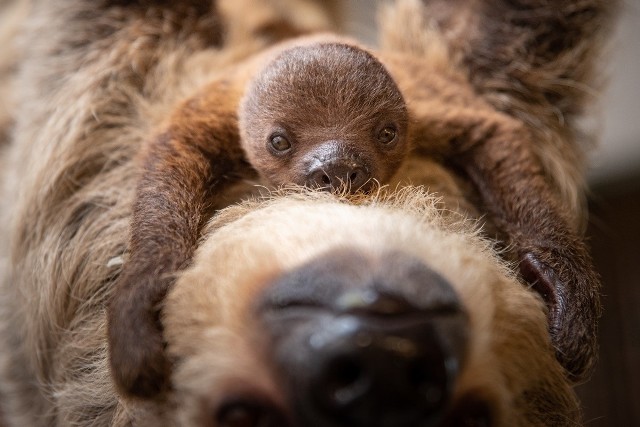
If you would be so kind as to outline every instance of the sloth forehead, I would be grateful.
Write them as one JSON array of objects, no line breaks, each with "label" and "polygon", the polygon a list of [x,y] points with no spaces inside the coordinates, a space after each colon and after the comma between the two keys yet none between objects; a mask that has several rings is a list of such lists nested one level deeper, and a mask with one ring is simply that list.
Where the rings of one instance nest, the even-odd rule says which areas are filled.
[{"label": "sloth forehead", "polygon": [[364,108],[378,108],[386,106],[390,107],[404,104],[403,98],[394,81],[380,62],[367,52],[357,47],[339,43],[320,43],[311,45],[294,47],[283,52],[266,66],[256,80],[251,90],[259,102],[277,105],[286,105],[295,98],[295,102],[314,100],[327,106],[338,106],[347,104]]},{"label": "sloth forehead", "polygon": [[[404,193],[399,200],[373,199],[361,205],[340,202],[328,196],[305,193],[284,197],[271,201],[251,202],[226,210],[210,224],[212,235],[205,245],[214,245],[209,249],[222,248],[227,251],[237,247],[240,253],[248,251],[246,245],[254,246],[255,252],[260,252],[262,246],[266,252],[287,254],[288,262],[297,262],[316,253],[343,246],[358,247],[370,252],[384,252],[394,248],[416,253],[429,258],[440,259],[444,253],[450,264],[451,254],[461,253],[452,249],[465,246],[467,260],[476,256],[485,260],[481,263],[501,266],[501,262],[493,258],[491,249],[488,243],[479,238],[475,223],[459,218],[445,220],[436,205],[436,198],[417,189]],[[486,256],[491,257],[491,262],[487,262]]]}]

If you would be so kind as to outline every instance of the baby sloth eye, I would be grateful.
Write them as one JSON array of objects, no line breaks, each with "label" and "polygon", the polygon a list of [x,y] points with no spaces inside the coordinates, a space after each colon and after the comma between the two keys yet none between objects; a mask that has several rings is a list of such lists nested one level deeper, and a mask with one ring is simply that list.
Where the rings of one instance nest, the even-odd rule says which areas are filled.
[{"label": "baby sloth eye", "polygon": [[378,134],[378,141],[384,144],[388,144],[394,141],[396,137],[397,133],[396,129],[392,126],[385,126]]},{"label": "baby sloth eye", "polygon": [[270,138],[270,143],[273,148],[277,151],[282,152],[287,150],[291,148],[291,144],[287,138],[281,135],[277,134],[276,135],[272,135]]}]

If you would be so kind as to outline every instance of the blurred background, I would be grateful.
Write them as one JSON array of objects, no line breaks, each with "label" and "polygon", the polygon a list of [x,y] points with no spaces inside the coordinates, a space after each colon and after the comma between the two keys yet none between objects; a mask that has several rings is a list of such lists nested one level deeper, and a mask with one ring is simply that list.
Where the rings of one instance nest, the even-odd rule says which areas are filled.
[{"label": "blurred background", "polygon": [[[600,96],[600,101],[594,104],[589,126],[601,141],[599,147],[591,154],[590,185],[590,223],[588,233],[596,266],[602,277],[605,312],[600,324],[601,355],[596,371],[589,382],[577,387],[585,412],[585,427],[627,427],[640,426],[640,331],[640,0],[623,0],[623,7],[608,50],[602,64],[603,75],[608,81]],[[346,0],[340,4],[344,27],[363,41],[374,45],[376,40],[375,5],[383,0]]]}]

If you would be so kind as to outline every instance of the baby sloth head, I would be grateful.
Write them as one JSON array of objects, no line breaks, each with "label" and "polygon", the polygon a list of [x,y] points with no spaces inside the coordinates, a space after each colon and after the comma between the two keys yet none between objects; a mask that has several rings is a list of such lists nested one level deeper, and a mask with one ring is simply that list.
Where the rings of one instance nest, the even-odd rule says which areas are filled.
[{"label": "baby sloth head", "polygon": [[274,185],[295,184],[332,190],[366,191],[377,181],[383,184],[396,172],[408,151],[407,134],[407,110],[403,97],[394,81],[382,64],[369,53],[355,46],[341,43],[316,43],[288,49],[269,62],[249,85],[241,104],[239,117],[243,146],[250,162],[260,174]]}]

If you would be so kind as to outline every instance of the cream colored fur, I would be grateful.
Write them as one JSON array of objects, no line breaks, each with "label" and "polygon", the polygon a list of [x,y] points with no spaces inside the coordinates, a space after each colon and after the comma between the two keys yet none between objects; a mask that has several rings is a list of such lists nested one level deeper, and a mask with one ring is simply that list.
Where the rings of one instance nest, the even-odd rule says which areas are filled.
[{"label": "cream colored fur", "polygon": [[[164,321],[170,345],[169,352],[178,362],[176,373],[178,417],[184,425],[193,425],[202,414],[195,402],[219,398],[220,384],[257,383],[266,394],[279,396],[278,379],[270,375],[268,365],[261,356],[252,312],[251,295],[257,295],[270,278],[323,254],[341,248],[353,248],[374,259],[396,249],[412,254],[437,270],[454,286],[468,311],[471,323],[469,356],[454,393],[458,398],[472,391],[488,397],[496,414],[495,426],[543,426],[545,418],[563,423],[577,415],[576,402],[553,355],[547,336],[544,311],[540,300],[520,284],[495,254],[490,244],[478,236],[476,224],[457,215],[442,216],[438,199],[417,188],[407,188],[391,197],[383,196],[355,205],[321,194],[305,193],[232,207],[217,217],[210,225],[210,233],[199,249],[194,266],[182,275],[168,298]],[[541,409],[532,404],[536,394],[558,403],[557,414],[539,414]]]}]

